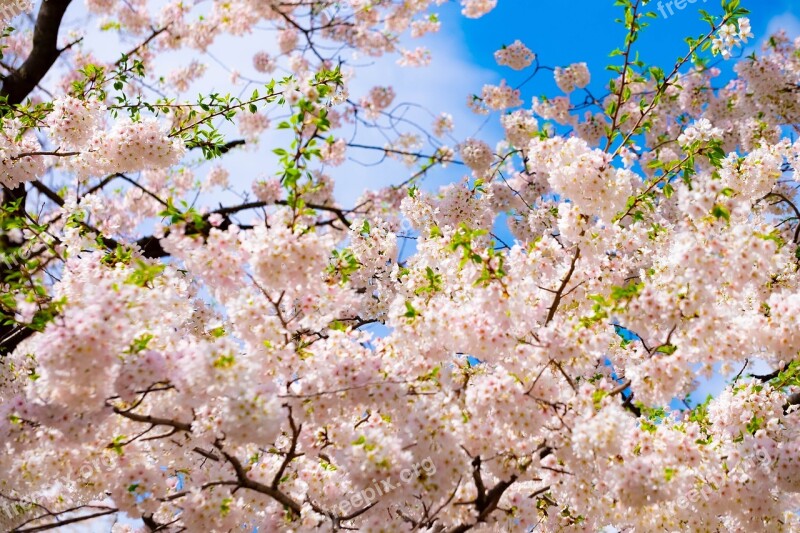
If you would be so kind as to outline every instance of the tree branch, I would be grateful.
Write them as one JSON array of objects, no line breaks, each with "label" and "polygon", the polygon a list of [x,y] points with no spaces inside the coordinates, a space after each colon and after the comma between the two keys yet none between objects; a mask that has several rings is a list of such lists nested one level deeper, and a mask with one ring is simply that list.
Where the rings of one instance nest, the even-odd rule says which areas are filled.
[{"label": "tree branch", "polygon": [[301,505],[290,497],[282,492],[271,487],[250,479],[240,461],[235,457],[227,453],[223,448],[221,443],[217,442],[215,445],[220,452],[232,466],[236,474],[238,482],[240,486],[269,496],[291,510],[294,515],[298,517],[301,515]]},{"label": "tree branch", "polygon": [[12,533],[30,533],[44,531],[59,528],[68,524],[80,522],[107,515],[117,513],[119,509],[113,508],[106,508],[106,510],[95,513],[70,518],[58,521],[50,524],[20,529],[16,529],[12,530]]},{"label": "tree branch", "polygon": [[58,49],[57,42],[60,25],[71,0],[47,0],[41,3],[34,30],[33,39],[33,46],[30,54],[23,64],[19,68],[4,79],[0,92],[0,96],[5,96],[7,103],[13,105],[22,103],[47,73],[55,62],[63,50]]},{"label": "tree branch", "polygon": [[564,291],[572,276],[575,270],[576,264],[580,256],[580,248],[576,246],[576,249],[570,264],[569,269],[555,293],[555,296],[545,321],[545,326],[547,326],[554,317],[563,296]]}]

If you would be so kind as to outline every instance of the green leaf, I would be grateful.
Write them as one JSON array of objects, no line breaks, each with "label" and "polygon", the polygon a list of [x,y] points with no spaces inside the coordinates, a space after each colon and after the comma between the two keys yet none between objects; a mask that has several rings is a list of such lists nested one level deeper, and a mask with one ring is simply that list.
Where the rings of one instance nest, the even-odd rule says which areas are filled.
[{"label": "green leaf", "polygon": [[156,264],[150,265],[138,259],[136,269],[126,279],[125,283],[135,285],[142,287],[148,286],[162,273],[166,266],[162,264]]},{"label": "green leaf", "polygon": [[677,351],[677,347],[671,344],[664,344],[658,347],[654,350],[658,353],[663,353],[667,355],[671,355],[675,353]]},{"label": "green leaf", "polygon": [[724,206],[720,204],[715,204],[712,210],[712,215],[718,219],[722,218],[729,222],[730,220],[730,211]]}]

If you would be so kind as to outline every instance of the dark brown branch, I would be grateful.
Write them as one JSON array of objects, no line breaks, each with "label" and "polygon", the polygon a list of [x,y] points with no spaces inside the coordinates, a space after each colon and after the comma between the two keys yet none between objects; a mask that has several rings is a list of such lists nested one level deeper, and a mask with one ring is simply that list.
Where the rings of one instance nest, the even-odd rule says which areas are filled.
[{"label": "dark brown branch", "polygon": [[[144,256],[151,259],[156,259],[169,256],[166,250],[162,247],[158,238],[150,236],[137,239],[136,243],[141,249]],[[250,209],[255,209],[272,205],[288,205],[287,200],[279,200],[269,204],[265,202],[249,202],[234,206],[220,208],[209,213],[204,217],[207,221],[208,216],[215,214],[220,214],[227,218],[229,215]],[[331,213],[348,228],[352,224],[346,215],[354,211],[342,209],[333,206],[329,206],[318,204],[309,203],[304,205],[312,209],[326,211]],[[231,222],[227,220],[227,224],[222,224],[221,229],[225,229]],[[239,227],[246,229],[244,225]],[[108,243],[114,243],[110,239]]]},{"label": "dark brown branch", "polygon": [[462,161],[447,158],[437,155],[423,154],[421,153],[376,146],[365,145],[356,143],[347,143],[347,146],[353,148],[371,150],[383,152],[386,155],[391,154],[409,156],[415,157],[419,159],[427,159],[460,165],[465,165]]},{"label": "dark brown branch", "polygon": [[217,455],[212,452],[206,451],[199,447],[196,447],[191,450],[206,458],[215,461],[219,461],[220,459]]},{"label": "dark brown branch", "polygon": [[767,374],[759,375],[755,374],[751,374],[751,377],[755,378],[763,382],[769,381],[777,377],[784,369],[777,369]]},{"label": "dark brown branch", "polygon": [[580,248],[576,246],[576,249],[571,261],[569,269],[556,292],[544,324],[546,327],[554,317],[559,306],[565,289],[574,273],[577,261],[580,256]]},{"label": "dark brown branch", "polygon": [[286,454],[278,470],[275,475],[271,484],[272,488],[277,490],[279,486],[284,473],[289,464],[296,458],[302,455],[297,453],[297,445],[302,428],[302,424],[298,425],[296,424],[292,415],[292,406],[286,405],[288,412],[288,417],[291,430],[292,431],[290,449]]},{"label": "dark brown branch", "polygon": [[617,101],[612,118],[612,122],[607,139],[605,150],[607,153],[611,146],[619,124],[620,110],[625,102],[625,90],[628,79],[627,77],[631,66],[631,52],[635,39],[637,30],[640,26],[637,20],[637,13],[640,6],[640,1],[638,0],[633,5],[629,32],[626,38],[626,48],[624,54],[624,63],[622,67],[621,80],[617,96]]},{"label": "dark brown branch", "polygon": [[170,256],[162,246],[159,239],[153,236],[148,236],[138,239],[136,242],[145,257],[152,259],[156,259]]},{"label": "dark brown branch", "polygon": [[[224,154],[228,152],[232,149],[238,146],[245,145],[246,141],[242,139],[238,139],[236,140],[230,141],[220,147],[219,148],[219,153]],[[204,143],[199,143],[194,145],[189,149],[195,149],[202,148],[208,146],[212,146],[211,143],[203,144]]]},{"label": "dark brown branch", "polygon": [[793,406],[800,405],[800,392],[796,392],[786,397],[788,402],[783,406],[784,414],[788,414],[789,408]]},{"label": "dark brown branch", "polygon": [[165,31],[166,31],[169,25],[157,29],[151,28],[152,32],[145,40],[130,51],[121,58],[115,62],[115,66],[119,67],[124,63],[125,59],[137,53],[141,50],[146,47],[158,36]]},{"label": "dark brown branch", "polygon": [[[200,490],[206,490],[206,489],[218,486],[233,486],[235,487],[239,485],[238,481],[232,480],[224,480],[220,481],[209,482],[204,484],[200,487]],[[173,494],[160,499],[160,501],[169,502],[188,496],[192,492],[188,490]]]},{"label": "dark brown branch", "polygon": [[119,509],[113,508],[107,508],[109,509],[95,513],[69,518],[50,524],[20,529],[16,529],[12,530],[12,533],[30,533],[55,529],[70,524],[80,522],[107,515],[117,513]]},{"label": "dark brown branch", "polygon": [[22,325],[0,325],[0,356],[4,356],[9,353],[10,353],[23,341],[35,333],[35,330]]},{"label": "dark brown branch", "polygon": [[[775,192],[770,192],[764,197],[766,198],[772,196],[779,198],[780,201],[787,203],[794,212],[799,219],[800,217],[800,209],[788,198],[782,194]],[[800,244],[800,223],[799,223],[795,230],[793,241],[796,244]]]},{"label": "dark brown branch", "polygon": [[609,392],[608,395],[611,396],[621,393],[627,389],[631,384],[631,381],[626,379],[620,384]]},{"label": "dark brown branch", "polygon": [[143,415],[122,410],[117,407],[113,407],[113,411],[117,414],[135,422],[148,423],[156,426],[160,425],[165,426],[169,426],[182,431],[191,432],[191,424],[186,423],[163,418],[155,417],[148,415]]},{"label": "dark brown branch", "polygon": [[517,475],[512,475],[510,479],[506,481],[500,481],[493,487],[487,491],[483,482],[481,474],[481,461],[480,456],[476,456],[472,461],[473,471],[473,478],[477,491],[477,495],[473,503],[478,513],[476,521],[470,524],[461,524],[449,530],[449,533],[463,533],[473,528],[478,524],[486,521],[490,514],[495,511],[503,494],[517,479]]},{"label": "dark brown branch", "polygon": [[365,513],[371,509],[381,501],[379,500],[371,503],[345,516],[340,516],[330,511],[326,511],[309,498],[305,499],[314,511],[329,518],[331,521],[331,531],[337,531],[341,529],[353,529],[351,528],[342,526],[341,522],[345,521],[352,520]]},{"label": "dark brown branch", "polygon": [[5,96],[8,104],[21,104],[44,77],[63,51],[57,47],[57,43],[60,25],[71,0],[47,0],[41,3],[34,30],[33,39],[33,46],[30,54],[23,64],[19,68],[4,79],[0,92],[0,96]]},{"label": "dark brown branch", "polygon": [[157,531],[161,526],[154,520],[152,513],[144,514],[141,517],[142,522],[148,527],[151,532]]},{"label": "dark brown branch", "polygon": [[236,474],[238,482],[240,486],[269,496],[291,510],[294,515],[298,517],[301,515],[301,505],[290,497],[282,492],[271,487],[250,479],[240,461],[235,457],[227,453],[223,448],[219,441],[215,445],[220,452],[232,466]]},{"label": "dark brown branch", "polygon": [[64,200],[54,191],[42,183],[38,180],[33,180],[35,181],[31,182],[32,186],[49,199],[55,203],[60,206],[64,206]]},{"label": "dark brown branch", "polygon": [[[41,4],[35,25],[31,52],[23,64],[16,70],[2,79],[2,87],[0,87],[0,99],[4,98],[6,104],[15,105],[22,103],[45,76],[62,52],[57,46],[58,33],[65,11],[72,0],[46,0]],[[11,189],[4,186],[2,202],[10,202],[19,201],[19,215],[23,213],[25,209],[26,191],[24,185]]]},{"label": "dark brown branch", "polygon": [[379,501],[375,501],[347,515],[340,517],[340,520],[345,521],[354,519],[370,510],[373,507],[379,503]]}]

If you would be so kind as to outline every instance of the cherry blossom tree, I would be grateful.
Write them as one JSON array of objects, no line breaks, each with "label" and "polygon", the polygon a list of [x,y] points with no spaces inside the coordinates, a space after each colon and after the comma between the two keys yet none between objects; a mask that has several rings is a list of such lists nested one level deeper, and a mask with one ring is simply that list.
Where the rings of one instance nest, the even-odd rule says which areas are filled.
[{"label": "cherry blossom tree", "polygon": [[[0,299],[0,513],[10,531],[43,531],[114,514],[132,519],[113,531],[598,531],[800,531],[800,413],[800,272],[800,209],[797,204],[800,108],[800,42],[777,33],[752,57],[737,53],[754,36],[738,0],[703,15],[709,30],[688,40],[681,59],[664,69],[639,59],[637,43],[653,14],[647,0],[617,1],[627,37],[611,55],[612,82],[592,85],[589,64],[546,66],[520,39],[494,54],[500,67],[554,78],[560,94],[523,103],[520,88],[507,83],[464,90],[470,109],[503,126],[504,139],[452,139],[453,117],[432,110],[429,125],[409,119],[392,86],[354,90],[371,57],[391,57],[400,69],[429,63],[424,36],[440,28],[434,0],[235,0],[177,1],[45,0],[2,36]],[[220,39],[257,33],[270,43],[246,52],[261,80],[230,73],[247,93],[192,93]],[[366,190],[353,205],[340,205],[334,194],[333,167],[353,165],[354,150],[408,165],[390,187]],[[722,393],[699,404],[688,399],[699,375],[735,375]],[[446,165],[463,168],[463,179],[435,191],[423,185],[427,175]],[[123,50],[113,62],[101,60],[90,25],[113,35]],[[464,17],[480,17],[495,8],[496,0],[461,0]],[[277,158],[268,173],[254,146],[267,146]],[[85,27],[68,25],[67,9],[84,10]],[[774,372],[753,376],[754,360],[769,364]],[[233,156],[249,161],[243,170],[230,162]]]}]

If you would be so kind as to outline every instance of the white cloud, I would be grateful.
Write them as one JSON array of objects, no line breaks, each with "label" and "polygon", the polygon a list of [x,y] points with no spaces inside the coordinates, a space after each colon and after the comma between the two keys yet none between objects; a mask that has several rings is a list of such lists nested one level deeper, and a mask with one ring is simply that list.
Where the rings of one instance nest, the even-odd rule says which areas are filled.
[{"label": "white cloud", "polygon": [[[350,90],[352,96],[359,97],[376,85],[391,85],[396,93],[395,104],[408,102],[419,106],[409,110],[405,116],[429,131],[434,117],[443,111],[453,115],[455,126],[453,137],[460,140],[475,133],[485,123],[485,117],[473,114],[466,106],[468,96],[479,91],[483,84],[498,81],[496,72],[483,69],[470,62],[461,36],[455,33],[440,33],[425,43],[431,50],[433,59],[429,66],[421,68],[401,68],[395,64],[396,56],[388,56],[380,59],[373,65],[359,72]],[[337,179],[337,198],[345,205],[352,204],[365,188],[374,189],[403,181],[413,172],[398,162],[384,162],[378,167],[366,167],[350,161],[332,173]],[[463,167],[451,167],[446,171],[434,172],[428,186],[456,179],[463,173]],[[373,162],[380,160],[380,153],[351,149],[348,156],[363,162]],[[382,146],[386,142],[378,133],[360,136],[359,143]]]},{"label": "white cloud", "polygon": [[792,12],[787,12],[774,17],[768,22],[766,36],[765,34],[764,39],[781,29],[785,30],[787,34],[791,39],[800,36],[800,20]]},{"label": "white cloud", "polygon": [[[484,125],[486,117],[475,115],[466,106],[468,96],[479,91],[483,84],[498,82],[497,72],[479,67],[471,62],[466,49],[465,36],[458,31],[454,20],[440,32],[423,39],[405,43],[409,49],[423,44],[432,50],[432,61],[429,66],[420,68],[401,67],[396,64],[397,54],[392,54],[379,58],[356,57],[350,62],[355,65],[355,76],[349,85],[350,98],[357,101],[374,86],[392,86],[396,94],[394,105],[409,103],[413,106],[403,110],[403,117],[429,131],[434,117],[442,112],[451,113],[456,127],[452,137],[459,140],[475,134]],[[248,95],[257,85],[230,85],[229,70],[237,70],[247,77],[259,78],[251,66],[252,55],[259,50],[277,53],[271,33],[260,31],[244,37],[222,37],[212,49],[213,56],[224,63],[224,67],[206,55],[200,57],[209,67],[204,80],[194,84],[193,91],[207,92],[211,90]],[[385,160],[379,165],[370,165],[381,160],[382,152],[352,148],[348,153],[350,160],[340,167],[325,169],[336,181],[336,198],[344,207],[352,206],[365,189],[375,189],[402,182],[415,171],[394,160]],[[272,153],[273,148],[288,145],[289,139],[284,132],[270,130],[261,137],[259,145],[226,156],[221,162],[231,173],[231,183],[240,190],[247,190],[253,180],[273,175],[278,169],[277,159]],[[458,179],[463,173],[463,167],[451,166],[446,170],[434,170],[425,184],[430,187]],[[385,146],[386,139],[380,132],[359,126],[355,140],[359,144]],[[192,56],[188,51],[174,53],[173,65],[161,64],[158,72],[166,72],[175,65],[185,63]],[[353,129],[346,127],[334,133],[349,139]],[[214,202],[236,201],[229,195],[219,196]],[[269,116],[283,116],[286,109],[273,109]],[[226,127],[231,139],[236,137],[235,129]],[[490,120],[492,127],[499,128],[494,115]],[[202,177],[206,170],[200,170],[197,177]],[[411,128],[400,126],[400,130]]]}]

